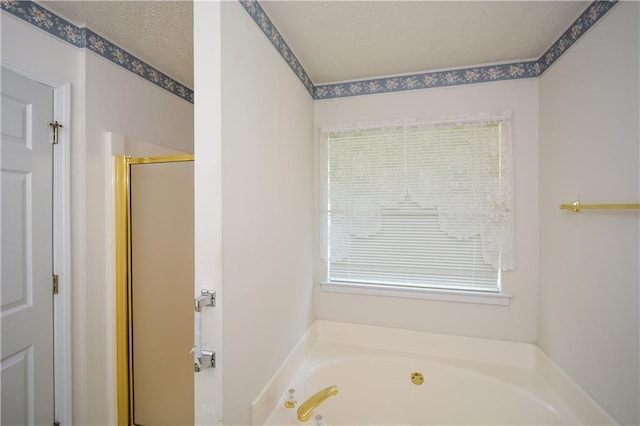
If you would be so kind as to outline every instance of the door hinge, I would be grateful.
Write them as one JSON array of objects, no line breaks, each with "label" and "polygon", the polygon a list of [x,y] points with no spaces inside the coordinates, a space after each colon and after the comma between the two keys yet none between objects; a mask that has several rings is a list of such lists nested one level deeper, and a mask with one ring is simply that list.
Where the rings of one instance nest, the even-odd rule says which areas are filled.
[{"label": "door hinge", "polygon": [[49,127],[50,125],[53,129],[53,139],[52,143],[54,144],[58,144],[59,138],[58,139],[59,132],[59,128],[61,128],[64,126],[56,121],[53,122],[49,123]]},{"label": "door hinge", "polygon": [[54,274],[52,276],[52,291],[54,295],[58,294],[59,292],[59,280],[58,275]]},{"label": "door hinge", "polygon": [[60,426],[60,422],[58,421],[54,421],[53,424],[53,426]]}]

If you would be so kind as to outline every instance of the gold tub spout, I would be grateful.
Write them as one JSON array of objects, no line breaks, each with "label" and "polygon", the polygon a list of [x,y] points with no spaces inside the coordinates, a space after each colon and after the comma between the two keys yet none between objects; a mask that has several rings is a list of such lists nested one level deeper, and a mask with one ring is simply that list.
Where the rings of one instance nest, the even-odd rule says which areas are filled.
[{"label": "gold tub spout", "polygon": [[305,401],[301,404],[297,411],[298,420],[301,422],[305,422],[309,420],[316,408],[320,405],[327,399],[332,396],[337,395],[339,389],[335,386],[331,386],[321,390],[315,394],[310,397]]}]

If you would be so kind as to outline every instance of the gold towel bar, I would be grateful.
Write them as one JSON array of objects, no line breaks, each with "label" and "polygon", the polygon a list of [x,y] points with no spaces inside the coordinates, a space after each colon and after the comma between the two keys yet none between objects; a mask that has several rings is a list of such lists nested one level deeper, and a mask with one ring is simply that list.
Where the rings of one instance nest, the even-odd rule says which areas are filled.
[{"label": "gold towel bar", "polygon": [[594,209],[617,210],[625,210],[640,209],[640,204],[581,204],[580,201],[575,201],[570,204],[561,204],[559,209],[567,210],[571,210],[577,213],[585,209]]}]

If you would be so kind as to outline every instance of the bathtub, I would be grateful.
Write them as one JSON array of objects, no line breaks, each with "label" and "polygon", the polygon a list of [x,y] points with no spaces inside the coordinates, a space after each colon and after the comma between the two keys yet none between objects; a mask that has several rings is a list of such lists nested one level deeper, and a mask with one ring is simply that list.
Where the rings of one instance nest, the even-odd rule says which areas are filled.
[{"label": "bathtub", "polygon": [[[318,406],[308,424],[313,424],[315,415],[321,414],[327,425],[429,425],[433,424],[536,425],[616,424],[611,418],[573,382],[535,345],[437,334],[317,320],[253,402],[252,407],[252,424],[257,425],[298,425],[297,407],[311,395],[331,385],[338,386],[339,393]],[[284,405],[287,389],[295,389],[298,406],[291,409]],[[423,378],[423,382],[412,382],[412,375]]]}]

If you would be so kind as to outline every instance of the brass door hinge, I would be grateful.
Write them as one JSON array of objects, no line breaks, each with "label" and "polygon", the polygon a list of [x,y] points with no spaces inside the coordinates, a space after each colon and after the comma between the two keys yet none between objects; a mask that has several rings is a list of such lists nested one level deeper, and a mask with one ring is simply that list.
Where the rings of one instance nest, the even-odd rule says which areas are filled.
[{"label": "brass door hinge", "polygon": [[53,129],[53,139],[52,143],[54,144],[58,144],[59,138],[58,139],[59,132],[59,128],[61,128],[64,126],[56,121],[53,122],[49,123],[49,127],[50,125]]},{"label": "brass door hinge", "polygon": [[59,292],[59,280],[58,275],[54,274],[53,273],[52,280],[52,291],[54,295],[58,294]]}]

